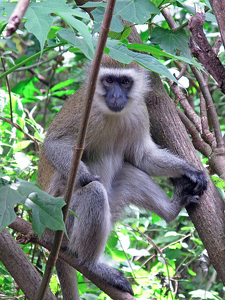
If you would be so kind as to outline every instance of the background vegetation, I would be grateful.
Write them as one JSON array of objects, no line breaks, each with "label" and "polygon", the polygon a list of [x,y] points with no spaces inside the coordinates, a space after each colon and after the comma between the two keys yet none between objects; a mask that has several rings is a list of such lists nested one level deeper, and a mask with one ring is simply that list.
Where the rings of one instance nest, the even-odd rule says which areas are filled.
[{"label": "background vegetation", "polygon": [[[0,0],[0,30],[1,34],[0,47],[1,60],[0,117],[0,174],[3,179],[0,184],[0,229],[14,221],[16,215],[30,222],[33,216],[33,228],[41,235],[51,212],[46,213],[43,221],[35,217],[35,207],[40,210],[41,205],[35,195],[31,196],[32,187],[27,187],[26,182],[36,182],[38,159],[40,148],[49,124],[69,96],[78,90],[83,80],[85,67],[89,59],[93,58],[96,37],[104,11],[105,3],[98,3],[98,7],[92,13],[93,19],[73,2],[60,0],[54,1],[49,0],[41,2],[32,1],[18,30],[11,37],[6,37],[6,23],[16,3]],[[136,299],[225,299],[224,287],[208,258],[207,252],[185,210],[183,210],[175,221],[168,225],[158,216],[131,206],[125,219],[117,225],[108,242],[105,252],[106,261],[111,265],[123,271],[133,284]],[[187,27],[191,14],[195,14],[194,1],[178,1],[120,0],[117,4],[105,52],[124,62],[129,58],[137,60],[148,68],[160,74],[167,91],[178,106],[191,119],[190,112],[194,111],[194,116],[191,120],[198,130],[198,124],[194,118],[200,115],[200,100],[201,96],[199,86],[190,66],[197,66],[202,72],[205,68],[191,56],[189,45],[190,32]],[[219,34],[217,22],[209,3],[209,1],[195,1],[206,12],[204,30],[210,45],[219,45],[216,50],[221,63],[224,64],[224,50],[216,38]],[[0,261],[0,299],[26,299],[21,290]],[[225,97],[215,80],[207,76],[209,89],[218,118],[221,132],[225,133]],[[38,271],[42,274],[44,270],[48,252],[40,246],[29,243],[21,246]],[[78,287],[82,299],[110,299],[79,273],[78,278]],[[143,45],[127,44],[131,27],[122,25],[118,16],[137,25]],[[186,96],[187,102],[179,101],[178,93],[171,87],[171,81],[175,79],[172,74],[178,76],[181,70],[180,89]],[[60,287],[55,273],[49,286],[58,299],[61,299]],[[172,30],[170,21],[162,11],[166,6],[177,25],[176,30]],[[209,139],[205,141],[212,147],[214,128],[209,117]],[[172,195],[171,188],[165,180],[157,179],[159,183],[168,194]],[[203,163],[211,173],[216,173],[208,165],[207,158],[199,152]],[[16,178],[24,180],[20,182],[12,192],[10,185]],[[224,197],[223,180],[219,181],[221,195]],[[150,55],[133,52],[131,50],[147,51]],[[57,228],[50,224],[55,229],[62,229],[63,225],[60,220]],[[27,197],[33,201],[30,206]],[[59,200],[59,208],[64,204]],[[15,236],[15,231],[9,230]],[[191,108],[184,107],[188,104]],[[182,68],[185,63],[186,69]]]}]

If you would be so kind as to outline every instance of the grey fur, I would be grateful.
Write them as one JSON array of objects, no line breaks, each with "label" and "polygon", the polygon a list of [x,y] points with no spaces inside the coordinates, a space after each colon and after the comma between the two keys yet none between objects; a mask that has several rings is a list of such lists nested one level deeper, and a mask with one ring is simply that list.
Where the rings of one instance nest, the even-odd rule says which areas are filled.
[{"label": "grey fur", "polygon": [[[119,219],[125,207],[131,203],[154,212],[169,222],[173,220],[184,206],[196,200],[206,188],[207,181],[203,173],[185,161],[164,149],[160,149],[153,141],[149,133],[149,118],[144,99],[148,86],[145,69],[133,63],[124,69],[122,65],[105,56],[103,62],[98,81],[89,123],[84,152],[79,168],[75,191],[72,200],[71,209],[77,214],[78,218],[70,216],[67,225],[70,241],[67,245],[68,249],[77,255],[79,262],[87,265],[91,272],[106,282],[125,291],[132,293],[131,286],[121,272],[110,267],[103,262],[102,255],[110,230],[115,222]],[[63,195],[72,157],[73,150],[80,122],[85,90],[85,84],[77,94],[68,100],[50,126],[44,144],[43,157],[40,162],[39,183],[50,193],[54,195]],[[122,111],[116,113],[109,110],[104,102],[104,91],[101,86],[101,77],[110,74],[118,76],[127,72],[133,78],[134,83],[128,96],[128,104]],[[174,179],[175,190],[174,197],[170,200],[163,191],[149,176],[164,176],[176,178],[185,181],[185,190]],[[49,178],[43,176],[43,172],[46,161],[53,170]],[[68,288],[70,279],[68,275]],[[65,300],[69,299],[64,295]]]}]

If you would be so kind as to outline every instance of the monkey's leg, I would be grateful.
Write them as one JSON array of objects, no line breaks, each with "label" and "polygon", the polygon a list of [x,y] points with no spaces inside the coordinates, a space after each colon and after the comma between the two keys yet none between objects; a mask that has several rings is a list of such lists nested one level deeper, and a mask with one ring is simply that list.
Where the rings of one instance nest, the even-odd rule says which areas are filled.
[{"label": "monkey's leg", "polygon": [[56,268],[61,287],[64,300],[68,300],[72,299],[75,300],[79,299],[79,294],[78,290],[77,277],[76,270],[68,264],[59,258],[58,257],[56,264]]},{"label": "monkey's leg", "polygon": [[[99,181],[94,181],[77,190],[72,197],[71,210],[73,210],[77,216],[70,215],[67,223],[68,233],[70,240],[67,246],[68,250],[76,255],[79,264],[85,265],[94,276],[98,277],[101,281],[127,292],[133,293],[130,284],[121,272],[105,264],[102,257],[105,246],[111,227],[111,215],[107,193],[103,185]],[[70,275],[68,274],[68,280],[71,281]]]},{"label": "monkey's leg", "polygon": [[70,209],[75,213],[77,217],[70,214],[67,222],[68,234],[70,238],[68,245],[69,250],[77,255],[79,260],[89,265],[90,261],[95,262],[103,252],[111,229],[111,215],[109,206],[107,193],[103,185],[97,181],[93,181],[77,190],[72,197]]},{"label": "monkey's leg", "polygon": [[[113,183],[113,189],[111,209],[113,218],[113,221],[116,221],[120,212],[123,208],[123,207],[132,203],[139,207],[142,207],[155,213],[164,219],[168,222],[172,221],[179,213],[182,208],[186,205],[185,200],[189,195],[183,195],[180,191],[174,195],[172,199],[169,199],[165,192],[159,187],[157,183],[152,180],[146,173],[126,162],[123,167],[121,172],[117,175]],[[191,202],[196,202],[195,196],[187,199]]]}]

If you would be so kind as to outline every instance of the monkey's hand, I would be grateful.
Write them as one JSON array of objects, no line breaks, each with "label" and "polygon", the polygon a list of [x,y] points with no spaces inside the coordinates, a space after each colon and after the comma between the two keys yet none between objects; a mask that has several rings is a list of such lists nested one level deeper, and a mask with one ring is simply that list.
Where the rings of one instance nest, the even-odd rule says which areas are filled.
[{"label": "monkey's hand", "polygon": [[196,195],[201,196],[203,193],[207,188],[208,181],[204,172],[200,170],[194,170],[190,171],[187,171],[184,175],[188,180],[189,178],[189,190],[192,195]]},{"label": "monkey's hand", "polygon": [[192,177],[185,175],[181,177],[177,178],[171,178],[171,182],[173,183],[174,187],[174,194],[176,199],[181,199],[179,200],[182,206],[186,206],[191,203],[198,203],[199,198],[203,193],[205,189],[206,191],[207,185],[207,180],[205,174],[201,171],[197,170],[193,176],[193,172],[191,175]]},{"label": "monkey's hand", "polygon": [[100,177],[101,176],[95,175],[89,172],[85,172],[85,173],[80,175],[78,181],[79,185],[82,187],[86,186],[88,184],[93,181],[100,181]]}]

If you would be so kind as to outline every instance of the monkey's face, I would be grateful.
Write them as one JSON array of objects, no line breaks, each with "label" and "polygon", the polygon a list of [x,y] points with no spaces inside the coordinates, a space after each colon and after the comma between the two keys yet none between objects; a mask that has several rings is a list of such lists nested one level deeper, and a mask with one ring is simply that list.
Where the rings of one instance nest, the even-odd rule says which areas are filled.
[{"label": "monkey's face", "polygon": [[128,101],[129,93],[131,91],[133,84],[133,80],[131,77],[127,76],[118,76],[120,77],[113,75],[107,75],[101,78],[101,83],[105,92],[104,99],[106,106],[113,112],[119,112],[123,110],[126,105]]},{"label": "monkey's face", "polygon": [[134,101],[133,92],[136,85],[136,79],[134,73],[132,69],[124,69],[104,68],[103,66],[100,70],[96,88],[95,101],[101,109],[105,114],[118,114],[128,110]]},{"label": "monkey's face", "polygon": [[139,66],[133,67],[118,68],[110,66],[102,66],[100,69],[95,93],[94,102],[101,110],[105,114],[123,114],[129,110],[135,110],[134,106],[141,100],[142,102],[147,90],[148,83],[145,69]]}]

